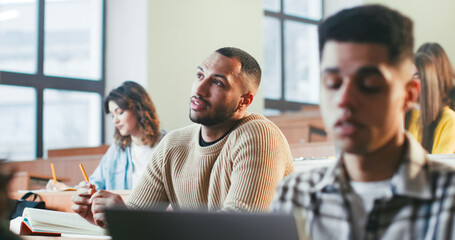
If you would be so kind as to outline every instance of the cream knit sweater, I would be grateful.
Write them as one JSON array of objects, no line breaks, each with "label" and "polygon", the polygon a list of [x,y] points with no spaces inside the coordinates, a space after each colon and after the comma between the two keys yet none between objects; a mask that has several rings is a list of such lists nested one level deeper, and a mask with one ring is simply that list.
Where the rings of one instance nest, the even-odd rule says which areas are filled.
[{"label": "cream knit sweater", "polygon": [[267,210],[272,201],[277,184],[285,176],[289,175],[293,170],[292,156],[287,141],[279,129],[271,122],[261,115],[253,114],[245,118],[228,134],[222,139],[211,146],[201,147],[199,144],[200,124],[194,124],[168,133],[158,146],[148,164],[140,181],[127,200],[127,206],[135,208],[149,208],[171,204],[173,209],[207,209],[213,211],[256,211]]}]

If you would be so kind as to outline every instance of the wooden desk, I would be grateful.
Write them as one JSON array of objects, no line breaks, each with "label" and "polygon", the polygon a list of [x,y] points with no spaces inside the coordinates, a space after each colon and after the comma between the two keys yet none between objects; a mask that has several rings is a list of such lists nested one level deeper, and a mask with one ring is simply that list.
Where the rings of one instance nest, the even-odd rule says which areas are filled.
[{"label": "wooden desk", "polygon": [[[100,160],[102,159],[103,155],[79,155],[81,156],[76,156],[54,157],[47,160],[39,159],[32,161],[14,161],[6,162],[4,165],[5,168],[13,169],[17,172],[27,172],[31,175],[35,175],[48,176],[50,180],[52,178],[52,174],[50,166],[50,163],[54,163],[57,178],[63,180],[63,182],[69,186],[74,186],[84,179],[79,169],[79,164],[82,163],[88,176],[90,176],[99,164]],[[17,189],[10,188],[11,191],[14,191],[27,188],[15,188]]]},{"label": "wooden desk", "polygon": [[92,155],[104,155],[107,151],[109,147],[109,145],[101,145],[97,147],[90,147],[76,148],[56,149],[52,149],[48,150],[48,158],[61,157],[71,156]]},{"label": "wooden desk", "polygon": [[332,141],[326,141],[324,142],[314,142],[299,144],[290,144],[290,149],[293,157],[295,158],[306,157],[304,158],[318,157],[316,158],[323,157],[334,157],[336,156],[336,152],[335,147]]},{"label": "wooden desk", "polygon": [[283,134],[286,138],[289,144],[299,144],[312,142],[327,141],[330,139],[327,135],[320,112],[318,108],[315,109],[304,111],[283,114],[275,116],[268,116],[267,118],[271,121],[281,130]]},{"label": "wooden desk", "polygon": [[[46,184],[48,183],[49,179],[52,179],[52,175],[41,175],[32,173],[24,172],[16,172],[13,177],[10,183],[9,188],[11,191],[22,189],[36,190],[46,188]],[[70,178],[64,178],[58,177],[57,180],[63,182],[68,182]]]},{"label": "wooden desk", "polygon": [[[76,191],[69,191],[65,192],[37,192],[42,198],[46,205],[46,208],[49,209],[66,212],[73,212],[71,208],[72,204],[72,199],[71,201],[72,196],[76,194]],[[125,200],[131,192],[131,190],[115,190],[110,192],[120,194],[123,200]],[[13,192],[8,194],[11,199],[20,199],[25,193]],[[56,238],[51,238],[54,239]]]}]

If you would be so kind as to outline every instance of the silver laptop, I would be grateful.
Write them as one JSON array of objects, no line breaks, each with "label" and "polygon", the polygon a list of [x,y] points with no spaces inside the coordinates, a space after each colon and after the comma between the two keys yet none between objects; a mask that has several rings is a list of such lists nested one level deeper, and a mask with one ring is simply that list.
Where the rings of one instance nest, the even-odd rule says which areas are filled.
[{"label": "silver laptop", "polygon": [[149,211],[120,208],[111,208],[105,210],[106,218],[108,226],[108,231],[114,240],[144,239],[189,240],[249,240],[253,239],[270,240],[299,240],[295,220],[292,215],[272,214],[248,214],[226,213],[178,211],[170,212],[159,210],[153,210]]}]

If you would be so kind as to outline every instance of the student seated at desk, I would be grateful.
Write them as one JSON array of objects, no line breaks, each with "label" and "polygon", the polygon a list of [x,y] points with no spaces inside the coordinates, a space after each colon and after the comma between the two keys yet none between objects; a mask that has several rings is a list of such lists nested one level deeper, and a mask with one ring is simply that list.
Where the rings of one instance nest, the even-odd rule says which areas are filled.
[{"label": "student seated at desk", "polygon": [[73,196],[73,210],[92,223],[105,226],[103,208],[115,204],[125,204],[130,207],[140,209],[171,205],[173,209],[204,209],[212,211],[263,211],[268,209],[278,182],[293,171],[292,157],[288,143],[277,126],[260,114],[251,114],[247,111],[259,87],[261,72],[260,66],[252,56],[240,49],[227,47],[219,49],[206,58],[196,70],[189,106],[190,118],[195,124],[175,130],[167,134],[157,147],[139,183],[133,190],[125,203],[119,196],[108,191],[99,190],[95,192],[91,183],[81,182],[77,195]]},{"label": "student seated at desk", "polygon": [[[451,154],[455,153],[455,112],[449,108],[445,102],[443,96],[443,90],[440,83],[443,79],[438,79],[437,68],[436,63],[432,57],[426,53],[418,52],[414,58],[415,66],[413,74],[414,78],[419,80],[421,84],[421,92],[419,102],[419,110],[415,109],[410,112],[411,116],[409,120],[409,131],[422,145],[427,151],[433,154]],[[450,77],[448,80],[452,80]]]},{"label": "student seated at desk", "polygon": [[[136,185],[144,170],[156,146],[164,134],[159,127],[159,120],[153,103],[150,97],[142,86],[135,82],[129,81],[125,81],[122,85],[111,91],[104,101],[104,106],[106,114],[111,114],[115,127],[115,142],[109,148],[98,166],[90,177],[90,182],[94,184],[98,190],[124,190],[131,189]],[[47,188],[53,188],[54,181],[52,179],[48,184]],[[58,183],[57,189],[62,188],[61,183]]]}]

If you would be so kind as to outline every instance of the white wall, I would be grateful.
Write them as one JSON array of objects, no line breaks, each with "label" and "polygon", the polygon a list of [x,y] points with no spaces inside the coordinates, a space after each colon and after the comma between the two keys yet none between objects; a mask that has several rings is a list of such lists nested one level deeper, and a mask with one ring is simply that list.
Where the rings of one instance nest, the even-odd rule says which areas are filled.
[{"label": "white wall", "polygon": [[[124,80],[132,80],[138,82],[147,88],[148,80],[148,50],[148,36],[147,32],[148,20],[148,0],[106,0],[106,95],[112,89],[118,87]],[[114,127],[109,116],[105,120],[106,126],[106,131],[105,138],[107,143],[111,143],[113,139]]]},{"label": "white wall", "polygon": [[[215,50],[221,47],[230,46],[241,48],[255,57],[262,66],[262,45],[261,41],[262,33],[262,0],[177,0],[169,1],[149,0],[149,26],[148,71],[149,81],[148,89],[157,108],[163,128],[170,130],[184,126],[191,123],[188,117],[189,111],[189,101],[192,83],[195,78],[196,67],[209,55]],[[263,112],[263,99],[261,89],[250,107],[250,112]]]},{"label": "white wall", "polygon": [[[262,66],[262,0],[194,0],[190,1],[180,0],[169,1],[147,0],[108,0],[107,4],[106,83],[106,93],[119,85],[125,80],[134,80],[146,87],[151,96],[160,117],[162,128],[172,130],[187,125],[191,123],[188,117],[190,93],[196,67],[202,62],[204,58],[220,47],[230,46],[237,47],[245,50],[254,56]],[[263,112],[263,103],[261,88],[250,108],[250,112]],[[111,120],[106,118],[106,142],[111,143],[114,130]]]},{"label": "white wall", "polygon": [[454,12],[455,8],[455,1],[451,0],[431,0],[433,1],[424,0],[364,0],[365,4],[379,3],[399,11],[409,17],[414,21],[415,43],[415,51],[421,45],[426,42],[437,42],[443,46],[451,60],[452,64],[455,62],[455,32],[450,27],[455,21],[455,16]]}]

